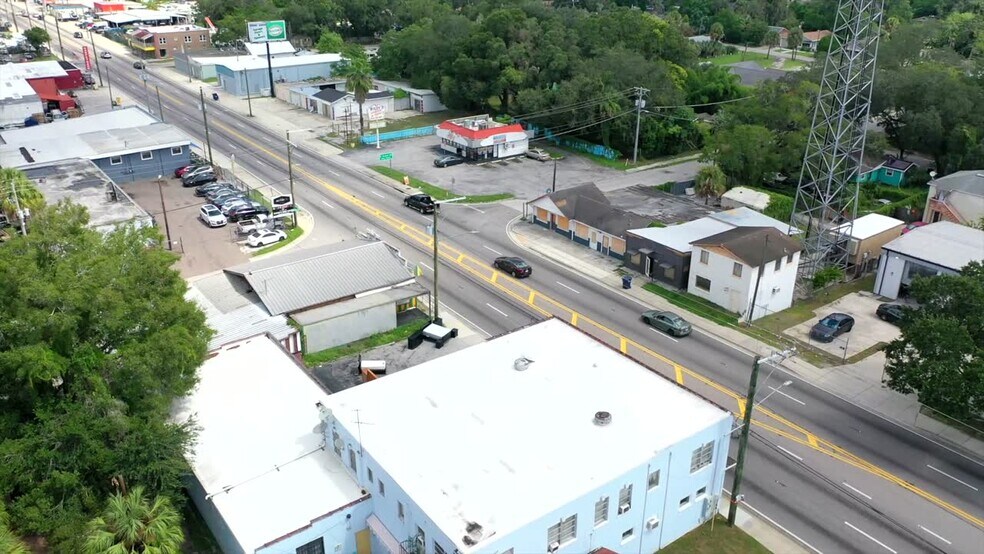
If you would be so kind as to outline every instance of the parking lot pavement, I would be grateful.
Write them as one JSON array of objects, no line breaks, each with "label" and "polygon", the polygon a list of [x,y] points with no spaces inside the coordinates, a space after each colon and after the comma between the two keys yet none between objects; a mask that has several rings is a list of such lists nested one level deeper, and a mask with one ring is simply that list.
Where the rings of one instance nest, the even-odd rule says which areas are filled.
[{"label": "parking lot pavement", "polygon": [[[181,255],[177,267],[185,278],[207,273],[248,261],[248,256],[236,242],[232,227],[208,228],[197,218],[204,199],[194,196],[194,189],[182,187],[179,179],[169,178],[163,181],[162,189],[167,212],[167,220],[174,252]],[[165,227],[160,196],[156,180],[124,184],[123,189],[143,208],[152,214],[163,235]]]},{"label": "parking lot pavement", "polygon": [[[786,330],[786,334],[839,357],[846,358],[854,355],[881,342],[888,343],[900,336],[899,328],[878,318],[876,314],[877,306],[884,301],[869,292],[856,292],[845,296],[816,310],[816,317]],[[809,334],[810,328],[820,319],[831,313],[847,313],[856,320],[852,331],[834,339],[831,343],[823,343],[810,339]]]}]

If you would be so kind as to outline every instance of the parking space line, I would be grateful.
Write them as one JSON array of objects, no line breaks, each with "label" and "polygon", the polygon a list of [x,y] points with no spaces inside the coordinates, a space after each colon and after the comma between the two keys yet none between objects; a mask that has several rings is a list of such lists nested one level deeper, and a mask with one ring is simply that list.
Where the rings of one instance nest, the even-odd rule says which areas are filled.
[{"label": "parking space line", "polygon": [[434,269],[425,263],[421,262],[418,264],[420,265],[427,269],[431,271]]},{"label": "parking space line", "polygon": [[898,554],[897,551],[891,548],[862,530],[855,526],[845,521],[845,525],[846,525],[864,536],[877,544],[881,546],[893,554]]},{"label": "parking space line", "polygon": [[443,309],[454,314],[458,318],[462,320],[488,337],[491,338],[492,334],[486,331],[468,319],[458,312],[452,309],[442,302],[441,305]]}]

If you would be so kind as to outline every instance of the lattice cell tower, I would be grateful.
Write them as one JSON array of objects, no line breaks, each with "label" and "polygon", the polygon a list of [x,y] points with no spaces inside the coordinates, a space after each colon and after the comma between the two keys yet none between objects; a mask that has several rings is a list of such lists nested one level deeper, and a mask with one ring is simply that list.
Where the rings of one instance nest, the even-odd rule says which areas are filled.
[{"label": "lattice cell tower", "polygon": [[809,280],[821,268],[834,266],[846,269],[849,258],[848,240],[857,211],[858,177],[864,147],[866,122],[868,118],[881,20],[883,16],[883,0],[840,0],[831,37],[831,47],[825,62],[818,96],[791,219],[791,225],[803,231],[803,250],[800,258],[799,275],[800,281]]}]

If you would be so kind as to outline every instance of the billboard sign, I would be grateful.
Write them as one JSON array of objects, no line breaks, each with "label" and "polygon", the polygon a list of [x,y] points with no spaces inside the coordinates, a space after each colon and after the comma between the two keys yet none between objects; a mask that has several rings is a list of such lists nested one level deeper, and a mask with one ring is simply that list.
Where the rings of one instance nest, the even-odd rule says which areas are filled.
[{"label": "billboard sign", "polygon": [[83,46],[82,51],[86,71],[92,71],[92,61],[90,55],[89,46]]},{"label": "billboard sign", "polygon": [[284,20],[276,20],[278,21],[252,22],[248,22],[248,33],[249,41],[253,43],[261,43],[283,41],[287,39],[286,24]]}]

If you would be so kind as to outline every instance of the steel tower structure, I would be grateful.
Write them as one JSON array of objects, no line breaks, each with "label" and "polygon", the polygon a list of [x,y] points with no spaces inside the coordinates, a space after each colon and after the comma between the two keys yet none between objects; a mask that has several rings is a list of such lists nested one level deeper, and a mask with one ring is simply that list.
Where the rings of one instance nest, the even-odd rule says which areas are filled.
[{"label": "steel tower structure", "polygon": [[865,140],[865,126],[868,119],[884,0],[840,0],[831,37],[831,48],[825,62],[821,82],[790,223],[803,231],[804,239],[798,274],[801,281],[811,279],[818,269],[830,266],[846,268],[849,259],[848,240],[857,211],[858,185],[857,181]]}]

